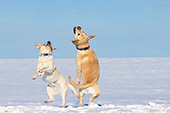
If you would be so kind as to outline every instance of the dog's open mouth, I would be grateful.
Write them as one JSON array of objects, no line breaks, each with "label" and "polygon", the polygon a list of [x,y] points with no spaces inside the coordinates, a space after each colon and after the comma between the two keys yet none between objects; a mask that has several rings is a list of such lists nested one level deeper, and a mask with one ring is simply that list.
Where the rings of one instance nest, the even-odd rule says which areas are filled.
[{"label": "dog's open mouth", "polygon": [[76,32],[76,27],[74,27],[73,29],[74,35]]},{"label": "dog's open mouth", "polygon": [[79,30],[83,29],[79,26],[78,27],[74,27],[73,29],[74,35],[76,33],[76,29]]},{"label": "dog's open mouth", "polygon": [[79,30],[83,29],[79,26],[76,28]]},{"label": "dog's open mouth", "polygon": [[47,43],[43,44],[43,45],[47,46],[51,46],[51,42],[49,40]]},{"label": "dog's open mouth", "polygon": [[51,42],[49,40],[46,44],[46,46],[51,46]]}]

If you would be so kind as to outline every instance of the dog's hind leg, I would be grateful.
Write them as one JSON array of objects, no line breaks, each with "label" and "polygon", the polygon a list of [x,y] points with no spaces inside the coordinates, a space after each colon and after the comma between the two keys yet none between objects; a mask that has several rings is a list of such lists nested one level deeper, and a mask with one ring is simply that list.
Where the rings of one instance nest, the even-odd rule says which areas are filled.
[{"label": "dog's hind leg", "polygon": [[49,103],[54,101],[54,97],[56,94],[55,90],[53,89],[56,88],[52,86],[48,86],[47,89],[47,93],[49,97],[49,99],[44,101],[45,103]]},{"label": "dog's hind leg", "polygon": [[80,99],[79,103],[79,107],[82,107],[82,103],[83,97],[78,98]]},{"label": "dog's hind leg", "polygon": [[84,95],[83,89],[79,89],[80,94],[79,103],[79,107],[82,107],[82,104],[83,98],[85,94]]},{"label": "dog's hind leg", "polygon": [[61,93],[62,101],[62,106],[60,107],[65,108],[65,101],[67,94],[67,92],[66,92],[62,94]]},{"label": "dog's hind leg", "polygon": [[96,94],[98,95],[92,96],[89,100],[89,104],[87,105],[91,105],[92,101],[100,95],[101,94]]},{"label": "dog's hind leg", "polygon": [[91,90],[92,97],[89,99],[89,106],[92,102],[92,101],[100,95],[100,87],[98,83],[98,82],[92,86],[90,90]]}]

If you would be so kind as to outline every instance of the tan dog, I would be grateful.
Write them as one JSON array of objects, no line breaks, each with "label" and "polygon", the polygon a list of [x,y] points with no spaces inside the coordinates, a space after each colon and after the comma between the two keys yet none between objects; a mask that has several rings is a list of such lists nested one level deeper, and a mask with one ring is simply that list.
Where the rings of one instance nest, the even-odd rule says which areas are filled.
[{"label": "tan dog", "polygon": [[54,101],[54,97],[56,94],[60,94],[62,98],[62,107],[65,107],[65,96],[66,98],[68,88],[71,89],[74,94],[79,98],[80,96],[79,92],[71,85],[69,84],[56,68],[53,57],[52,58],[51,53],[56,49],[51,47],[51,43],[49,40],[46,44],[42,45],[38,43],[35,44],[38,49],[40,50],[39,54],[40,54],[38,61],[37,70],[32,78],[33,80],[37,78],[38,75],[42,76],[42,80],[48,83],[49,84],[47,88],[47,92],[49,96],[49,100],[46,100],[43,102],[48,103],[52,102]]},{"label": "tan dog", "polygon": [[[71,42],[76,45],[77,51],[76,65],[77,69],[77,83],[76,83],[72,80],[70,76],[69,75],[69,80],[72,85],[78,88],[80,88],[80,101],[79,106],[82,106],[82,100],[84,95],[87,94],[91,94],[92,96],[89,101],[89,106],[92,102],[92,101],[100,95],[100,87],[98,83],[98,81],[100,73],[98,60],[95,53],[94,52],[90,47],[88,41],[90,39],[96,36],[88,36],[83,32],[81,27],[80,26],[78,27],[74,27],[74,34],[75,40]],[[80,79],[82,75],[82,82],[80,85]]]}]

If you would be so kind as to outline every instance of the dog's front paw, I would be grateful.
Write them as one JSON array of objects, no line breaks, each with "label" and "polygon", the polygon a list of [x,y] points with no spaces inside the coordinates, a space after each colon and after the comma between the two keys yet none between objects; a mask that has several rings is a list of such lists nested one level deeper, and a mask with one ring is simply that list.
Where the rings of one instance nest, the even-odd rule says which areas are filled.
[{"label": "dog's front paw", "polygon": [[38,77],[34,77],[33,75],[32,80],[34,80]]},{"label": "dog's front paw", "polygon": [[37,78],[38,74],[38,72],[35,72],[34,76],[31,78],[34,80]]}]

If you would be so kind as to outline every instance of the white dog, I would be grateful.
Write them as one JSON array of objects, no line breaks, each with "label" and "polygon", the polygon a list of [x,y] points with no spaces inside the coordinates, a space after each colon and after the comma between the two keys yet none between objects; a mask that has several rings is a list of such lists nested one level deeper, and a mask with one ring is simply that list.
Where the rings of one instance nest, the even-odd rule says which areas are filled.
[{"label": "white dog", "polygon": [[51,48],[51,43],[49,40],[46,44],[42,45],[38,43],[35,44],[36,46],[40,51],[40,55],[38,60],[37,71],[32,78],[33,80],[37,78],[38,75],[42,76],[42,80],[48,83],[49,84],[47,88],[47,92],[49,96],[49,100],[46,100],[43,102],[48,103],[52,102],[54,101],[54,97],[56,94],[60,94],[62,98],[62,107],[65,107],[65,96],[66,98],[68,87],[79,99],[80,95],[79,92],[71,85],[69,84],[56,68],[53,57],[52,58],[51,53],[56,49],[52,47]]}]

